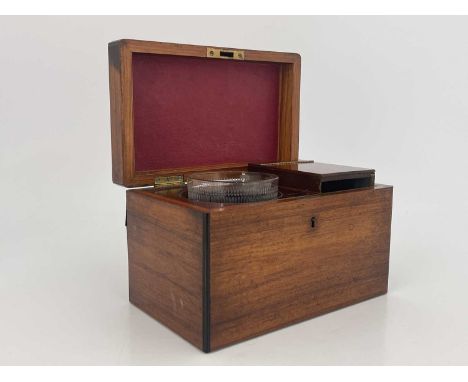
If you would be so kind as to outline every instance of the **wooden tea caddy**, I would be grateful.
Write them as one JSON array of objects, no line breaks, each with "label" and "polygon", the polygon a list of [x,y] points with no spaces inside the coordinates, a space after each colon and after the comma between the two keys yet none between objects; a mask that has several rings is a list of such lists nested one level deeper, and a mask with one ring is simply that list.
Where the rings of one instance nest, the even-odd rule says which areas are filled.
[{"label": "wooden tea caddy", "polygon": [[[113,182],[128,187],[157,186],[127,190],[126,214],[128,249],[130,302],[206,353],[364,300],[387,292],[392,201],[392,186],[374,185],[374,171],[298,161],[300,74],[300,56],[296,54],[222,48],[130,40],[120,40],[109,44],[112,157]],[[273,201],[229,205],[191,202],[187,197],[182,178],[190,173],[215,169],[249,169],[277,173],[280,178],[281,197]]]}]

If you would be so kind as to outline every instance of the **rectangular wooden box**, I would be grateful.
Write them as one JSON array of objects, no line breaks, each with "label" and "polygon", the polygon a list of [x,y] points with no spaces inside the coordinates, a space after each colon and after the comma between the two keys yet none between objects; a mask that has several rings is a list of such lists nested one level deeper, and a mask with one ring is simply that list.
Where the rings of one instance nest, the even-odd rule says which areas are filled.
[{"label": "rectangular wooden box", "polygon": [[[227,205],[192,202],[186,198],[184,185],[156,192],[153,188],[127,190],[127,222],[130,301],[200,349],[208,352],[387,292],[392,201],[392,186],[376,185],[337,192],[297,194],[285,192],[282,198],[266,202]],[[207,169],[236,168],[247,169],[248,162],[297,161],[298,144],[300,58],[297,54],[253,51],[126,40],[109,43],[113,170],[113,181],[128,187],[151,185],[156,176],[186,174]],[[224,143],[235,145],[232,151],[217,142],[227,135],[229,139]],[[208,56],[213,50],[229,56],[214,58]],[[241,54],[243,58],[235,62],[232,56]],[[198,98],[205,93],[209,103]],[[257,135],[260,142],[251,142]]]}]

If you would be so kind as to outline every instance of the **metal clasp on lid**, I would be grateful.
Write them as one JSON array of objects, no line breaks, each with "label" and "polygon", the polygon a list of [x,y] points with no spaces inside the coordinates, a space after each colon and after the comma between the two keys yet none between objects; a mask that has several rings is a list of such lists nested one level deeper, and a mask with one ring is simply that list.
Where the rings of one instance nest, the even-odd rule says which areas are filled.
[{"label": "metal clasp on lid", "polygon": [[233,50],[214,48],[207,48],[207,57],[210,58],[230,59],[237,60],[244,60],[244,51],[238,50]]},{"label": "metal clasp on lid", "polygon": [[154,189],[157,191],[171,188],[183,186],[185,184],[184,179],[182,175],[177,175],[175,176],[160,176],[155,178],[154,183]]}]

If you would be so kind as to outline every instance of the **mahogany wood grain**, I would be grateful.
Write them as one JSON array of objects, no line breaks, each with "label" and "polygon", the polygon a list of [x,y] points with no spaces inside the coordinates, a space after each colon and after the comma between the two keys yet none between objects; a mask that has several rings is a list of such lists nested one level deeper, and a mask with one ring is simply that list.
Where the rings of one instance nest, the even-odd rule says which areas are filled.
[{"label": "mahogany wood grain", "polygon": [[[298,322],[362,300],[386,293],[388,276],[392,193],[391,186],[296,199],[281,203],[255,203],[246,208],[233,208],[211,213],[210,231],[211,329],[211,346],[212,350]],[[313,217],[315,226],[310,222]]]},{"label": "mahogany wood grain", "polygon": [[109,60],[109,76],[110,104],[111,132],[112,164],[112,180],[116,183],[121,183],[124,181],[123,176],[123,164],[124,160],[123,143],[123,132],[124,130],[122,117],[122,103],[123,105],[121,87],[121,60],[120,45],[117,43],[111,43],[108,48]]},{"label": "mahogany wood grain", "polygon": [[[222,163],[211,165],[177,168],[156,169],[149,171],[135,171],[135,153],[134,136],[132,58],[132,53],[142,53],[175,55],[191,57],[206,57],[207,51],[207,46],[201,46],[132,40],[119,40],[109,44],[109,70],[111,109],[111,126],[113,177],[113,182],[128,187],[151,185],[157,175],[182,174],[195,171],[202,171],[217,168],[231,168],[244,167],[248,163]],[[298,160],[299,123],[300,73],[300,55],[293,53],[288,53],[248,50],[244,50],[244,61],[258,61],[278,63],[281,65],[280,78],[278,132],[278,161]]]},{"label": "mahogany wood grain", "polygon": [[199,348],[203,348],[203,224],[203,213],[156,200],[140,192],[131,191],[127,193],[127,226],[129,273],[129,298],[133,304],[168,327]]},{"label": "mahogany wood grain", "polygon": [[131,302],[204,351],[208,352],[385,293],[387,289],[392,201],[392,186],[377,185],[372,188],[325,194],[315,194],[257,203],[223,205],[214,203],[202,205],[192,202],[181,196],[182,189],[154,192],[151,188],[127,191],[127,201],[130,297]]},{"label": "mahogany wood grain", "polygon": [[300,55],[293,64],[282,64],[280,83],[281,84],[279,109],[279,136],[278,161],[294,161],[298,160],[299,144],[299,122],[300,84],[301,66]]},{"label": "mahogany wood grain", "polygon": [[109,64],[110,96],[111,104],[111,135],[112,157],[112,166],[113,182],[122,185],[132,183],[134,174],[134,154],[133,117],[132,68],[132,54],[125,43],[118,41],[108,44]]}]

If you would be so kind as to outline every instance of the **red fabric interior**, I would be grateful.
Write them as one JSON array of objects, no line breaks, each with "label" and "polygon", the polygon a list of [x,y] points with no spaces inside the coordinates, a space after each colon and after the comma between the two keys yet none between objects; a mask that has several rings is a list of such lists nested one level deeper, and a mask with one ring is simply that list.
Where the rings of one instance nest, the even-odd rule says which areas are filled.
[{"label": "red fabric interior", "polygon": [[133,95],[135,162],[136,171],[146,171],[202,165],[248,162],[276,162],[278,144],[279,64],[254,62],[133,53]]}]

